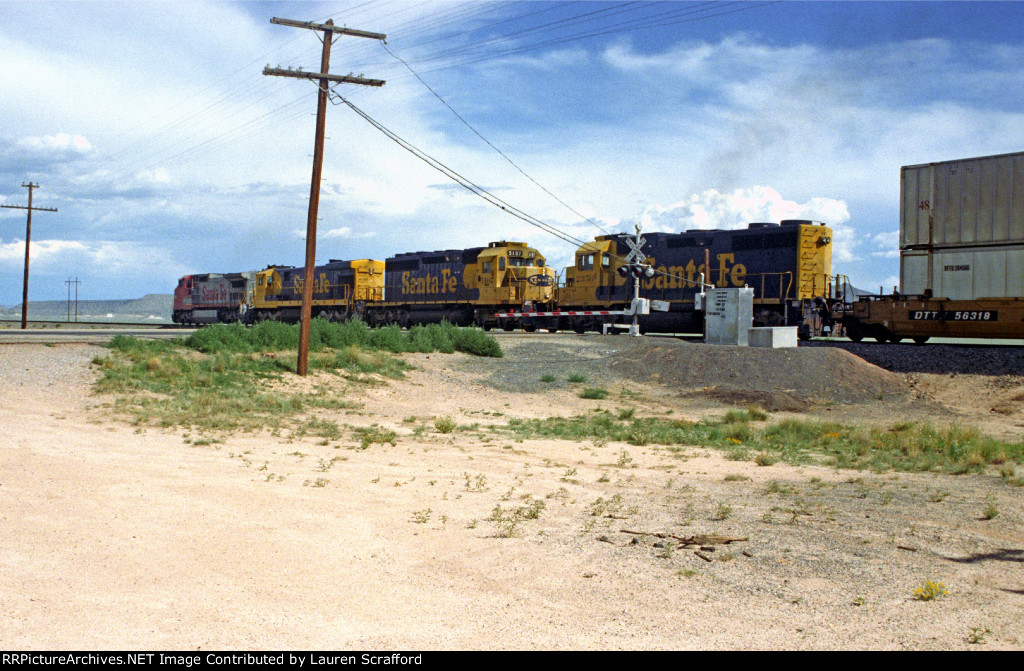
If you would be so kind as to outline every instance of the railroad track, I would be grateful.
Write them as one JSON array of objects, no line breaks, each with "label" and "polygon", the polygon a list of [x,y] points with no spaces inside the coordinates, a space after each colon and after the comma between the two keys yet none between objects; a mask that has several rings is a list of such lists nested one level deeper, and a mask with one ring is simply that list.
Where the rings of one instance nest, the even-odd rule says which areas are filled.
[{"label": "railroad track", "polygon": [[[19,328],[0,328],[0,344],[105,344],[117,334],[149,339],[167,339],[179,337],[192,333],[195,329],[187,329],[176,326],[170,328],[144,327],[140,328],[137,324],[127,325],[112,325],[106,322],[101,327],[79,328],[84,323],[80,322],[78,326],[55,328],[31,328],[23,330]],[[59,323],[66,326],[66,321]]]}]

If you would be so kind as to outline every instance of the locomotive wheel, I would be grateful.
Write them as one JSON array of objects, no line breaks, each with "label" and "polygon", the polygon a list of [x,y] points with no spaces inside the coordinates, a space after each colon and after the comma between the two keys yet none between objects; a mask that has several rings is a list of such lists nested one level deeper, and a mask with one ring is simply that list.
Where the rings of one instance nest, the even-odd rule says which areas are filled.
[{"label": "locomotive wheel", "polygon": [[504,324],[503,323],[502,327],[504,331],[509,332],[513,331],[515,329],[515,325],[510,322],[508,322]]},{"label": "locomotive wheel", "polygon": [[537,328],[535,324],[525,324],[527,325],[523,325],[522,330],[529,333],[536,332]]},{"label": "locomotive wheel", "polygon": [[890,333],[887,338],[888,342],[895,344],[900,342],[903,338],[895,334]]},{"label": "locomotive wheel", "polygon": [[550,327],[546,329],[549,333],[556,333],[560,330],[556,327]]},{"label": "locomotive wheel", "polygon": [[855,323],[851,323],[846,326],[846,335],[852,342],[857,343],[861,342],[864,336],[864,334],[859,325]]},{"label": "locomotive wheel", "polygon": [[923,345],[929,340],[929,336],[913,336],[912,339],[915,344],[919,345]]}]

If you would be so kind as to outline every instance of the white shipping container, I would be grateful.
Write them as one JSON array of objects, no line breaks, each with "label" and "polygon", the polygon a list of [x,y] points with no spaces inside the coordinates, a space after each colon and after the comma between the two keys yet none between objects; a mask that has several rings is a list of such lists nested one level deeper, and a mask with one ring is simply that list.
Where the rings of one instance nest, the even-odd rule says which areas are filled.
[{"label": "white shipping container", "polygon": [[922,295],[929,288],[934,297],[955,300],[972,300],[980,298],[1013,298],[1024,297],[1024,244],[1004,247],[965,247],[943,250],[906,250],[901,253],[901,293],[908,295]]},{"label": "white shipping container", "polygon": [[1000,244],[1024,243],[1024,152],[901,167],[901,204],[900,249],[932,247],[955,247]]}]

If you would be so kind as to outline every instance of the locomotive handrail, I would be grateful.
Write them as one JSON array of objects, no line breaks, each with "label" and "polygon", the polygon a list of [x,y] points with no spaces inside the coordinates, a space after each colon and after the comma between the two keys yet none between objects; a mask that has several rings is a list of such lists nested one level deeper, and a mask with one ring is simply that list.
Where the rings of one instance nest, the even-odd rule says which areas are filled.
[{"label": "locomotive handrail", "polygon": [[[759,300],[773,300],[765,298],[766,292],[765,293],[766,281],[773,276],[778,276],[778,295],[777,300],[788,300],[794,283],[793,275],[792,271],[781,271],[783,272],[760,273],[756,274],[760,279],[760,289]],[[784,285],[788,275],[789,285]]]}]

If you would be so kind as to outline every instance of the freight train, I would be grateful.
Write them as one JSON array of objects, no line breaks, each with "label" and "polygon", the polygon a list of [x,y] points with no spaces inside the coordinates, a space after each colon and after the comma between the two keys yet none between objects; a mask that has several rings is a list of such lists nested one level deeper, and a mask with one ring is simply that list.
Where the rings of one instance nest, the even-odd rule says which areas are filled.
[{"label": "freight train", "polygon": [[[536,309],[552,307],[556,288],[556,273],[546,266],[545,257],[526,243],[499,241],[485,247],[400,254],[383,261],[366,259],[349,261],[332,260],[314,268],[312,316],[335,321],[359,318],[371,325],[396,324],[404,327],[447,321],[456,325],[494,325],[494,313],[510,309]],[[218,322],[276,320],[290,322],[299,321],[306,268],[272,265],[260,271],[227,275],[210,274],[182,276],[174,293],[173,322],[194,325]]]},{"label": "freight train", "polygon": [[920,344],[932,337],[1024,339],[1024,152],[901,167],[900,288],[891,295],[863,296],[836,315],[850,340],[859,341],[867,337],[882,342],[896,342],[908,338]]},{"label": "freight train", "polygon": [[[832,230],[818,222],[791,219],[780,223],[755,223],[742,230],[692,230],[681,233],[646,233],[642,262],[629,263],[626,259],[632,235],[603,235],[579,248],[561,284],[541,253],[522,242],[492,242],[486,247],[400,254],[384,260],[331,261],[314,269],[312,315],[331,320],[359,318],[371,325],[396,324],[403,326],[440,322],[510,330],[602,330],[605,323],[631,321],[625,313],[633,299],[631,273],[641,273],[640,297],[651,300],[656,309],[638,318],[641,331],[675,333],[700,332],[704,314],[695,308],[694,297],[705,286],[754,288],[754,325],[797,325],[802,338],[820,334],[831,322],[832,310],[839,298],[832,289]],[[298,321],[305,278],[305,268],[272,266],[254,273],[188,275],[180,279],[175,294],[173,321],[184,324],[265,320]]]}]

